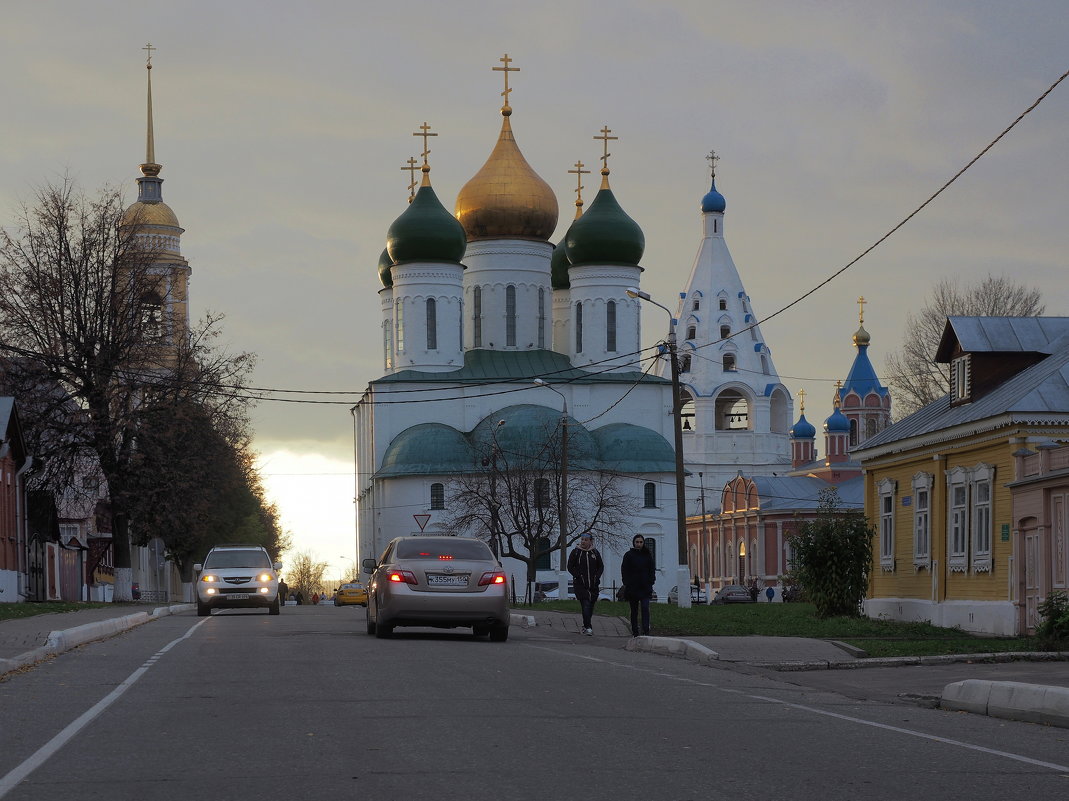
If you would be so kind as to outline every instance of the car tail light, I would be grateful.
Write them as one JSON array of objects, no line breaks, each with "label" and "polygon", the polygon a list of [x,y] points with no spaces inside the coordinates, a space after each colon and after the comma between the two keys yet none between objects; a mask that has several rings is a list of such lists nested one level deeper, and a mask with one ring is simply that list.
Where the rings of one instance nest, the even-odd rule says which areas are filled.
[{"label": "car tail light", "polygon": [[506,575],[501,571],[488,571],[483,574],[478,583],[479,586],[494,585],[500,584],[502,585],[506,583]]},{"label": "car tail light", "polygon": [[401,583],[405,583],[413,585],[417,585],[417,580],[415,576],[411,571],[402,569],[390,572],[389,577],[389,582]]}]

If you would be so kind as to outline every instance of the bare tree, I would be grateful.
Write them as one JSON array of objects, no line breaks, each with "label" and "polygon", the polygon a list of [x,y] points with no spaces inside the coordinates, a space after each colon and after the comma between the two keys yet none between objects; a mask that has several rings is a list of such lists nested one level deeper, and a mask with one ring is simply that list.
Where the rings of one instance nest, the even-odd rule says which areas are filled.
[{"label": "bare tree", "polygon": [[1022,317],[1042,315],[1045,311],[1040,290],[1025,287],[1004,276],[988,276],[977,284],[962,287],[957,279],[945,279],[936,284],[924,306],[918,312],[907,314],[906,333],[900,350],[889,354],[885,361],[885,373],[894,394],[896,417],[903,418],[949,393],[949,365],[936,364],[935,355],[949,316],[989,316]]},{"label": "bare tree", "polygon": [[[470,472],[457,475],[447,484],[445,514],[438,527],[444,530],[466,532],[487,542],[498,557],[515,559],[526,564],[526,584],[534,582],[538,561],[547,555],[560,552],[560,507],[564,485],[561,467],[561,437],[559,428],[546,430],[542,441],[532,443],[522,452],[503,449],[494,437],[477,456],[477,463]],[[637,500],[621,488],[621,476],[610,471],[593,469],[588,454],[580,454],[572,442],[568,447],[569,462],[577,468],[568,471],[564,549],[571,547],[583,532],[591,532],[598,546],[616,551],[627,538],[622,532],[636,510]]]},{"label": "bare tree", "polygon": [[287,578],[287,585],[291,591],[302,593],[306,601],[310,599],[312,594],[324,590],[324,577],[329,564],[324,561],[317,561],[307,550],[295,554],[291,557],[288,564],[283,564],[283,572]]},{"label": "bare tree", "polygon": [[158,237],[145,235],[139,218],[124,218],[125,205],[119,192],[105,187],[96,198],[84,195],[69,178],[37,189],[34,203],[21,206],[14,227],[0,231],[0,341],[16,369],[32,369],[36,381],[73,403],[74,410],[50,417],[42,407],[36,423],[56,428],[47,457],[57,475],[63,461],[93,454],[106,481],[111,509],[116,577],[115,601],[130,600],[131,564],[128,504],[140,422],[146,415],[190,401],[220,413],[241,415],[249,402],[241,390],[253,360],[249,354],[230,355],[215,345],[220,317],[210,317],[190,329],[181,321],[161,317],[160,298],[166,295]]}]

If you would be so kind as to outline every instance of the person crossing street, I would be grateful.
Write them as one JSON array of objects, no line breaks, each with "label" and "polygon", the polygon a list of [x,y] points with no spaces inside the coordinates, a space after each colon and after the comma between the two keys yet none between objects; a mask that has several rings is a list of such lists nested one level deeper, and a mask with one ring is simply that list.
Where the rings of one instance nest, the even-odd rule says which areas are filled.
[{"label": "person crossing street", "polygon": [[593,636],[592,621],[592,614],[600,589],[600,583],[604,568],[604,564],[601,554],[594,546],[593,536],[591,532],[584,532],[580,538],[578,547],[572,550],[568,560],[568,571],[573,579],[574,594],[581,605],[583,624],[582,634]]}]

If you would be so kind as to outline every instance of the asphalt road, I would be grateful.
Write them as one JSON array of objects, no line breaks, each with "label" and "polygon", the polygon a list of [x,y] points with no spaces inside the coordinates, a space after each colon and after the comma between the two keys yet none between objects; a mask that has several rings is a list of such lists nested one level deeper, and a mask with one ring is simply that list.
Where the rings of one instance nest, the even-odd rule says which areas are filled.
[{"label": "asphalt road", "polygon": [[1069,795],[1069,730],[850,697],[830,688],[800,684],[795,676],[702,666],[661,656],[622,650],[622,640],[515,627],[507,644],[455,632],[403,629],[389,641],[365,636],[363,609],[302,606],[273,617],[261,612],[226,612],[204,619],[185,614],[163,618],[114,638],[82,647],[0,681],[0,798],[13,801],[227,798],[357,799],[374,798],[558,799],[684,801],[688,799],[895,799],[931,797],[980,799],[1057,798]]}]

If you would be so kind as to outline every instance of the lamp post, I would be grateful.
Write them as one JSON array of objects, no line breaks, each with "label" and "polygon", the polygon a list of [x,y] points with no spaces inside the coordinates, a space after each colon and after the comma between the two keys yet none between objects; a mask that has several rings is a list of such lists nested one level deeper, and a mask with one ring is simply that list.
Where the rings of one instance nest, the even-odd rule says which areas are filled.
[{"label": "lamp post", "polygon": [[690,580],[690,572],[687,560],[687,545],[683,449],[681,415],[682,411],[676,336],[676,320],[669,309],[651,298],[649,294],[636,288],[631,288],[625,291],[629,297],[644,300],[664,310],[669,316],[669,333],[666,341],[669,353],[673,399],[673,418],[675,461],[678,568],[676,580],[678,605],[682,608],[689,608],[691,604],[689,588]]},{"label": "lamp post", "polygon": [[567,399],[565,395],[542,379],[533,379],[536,385],[547,388],[559,395],[562,399],[561,430],[561,489],[558,507],[559,517],[559,545],[560,553],[558,587],[558,600],[568,600],[567,591],[569,576],[567,569],[567,550],[568,474],[568,448]]}]

